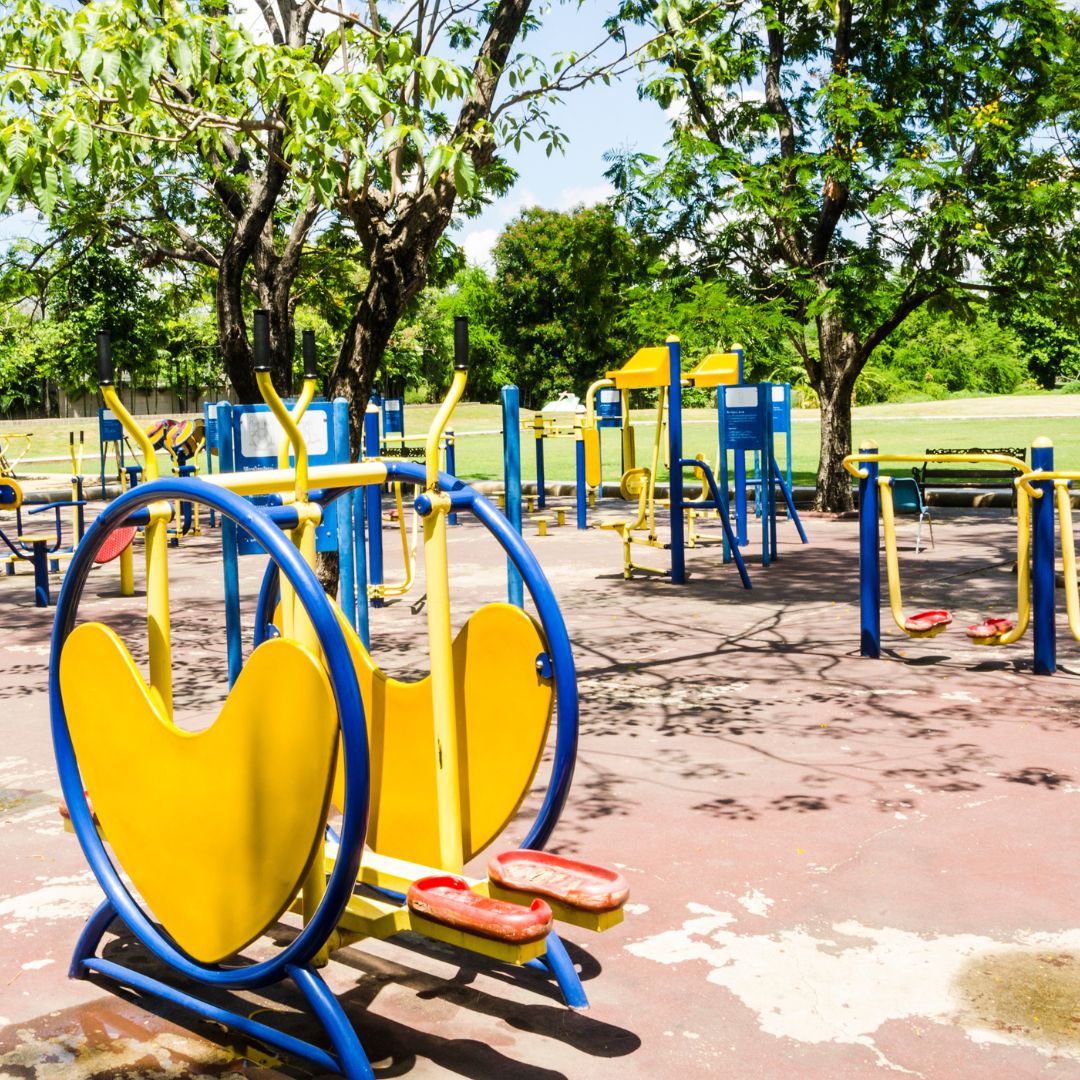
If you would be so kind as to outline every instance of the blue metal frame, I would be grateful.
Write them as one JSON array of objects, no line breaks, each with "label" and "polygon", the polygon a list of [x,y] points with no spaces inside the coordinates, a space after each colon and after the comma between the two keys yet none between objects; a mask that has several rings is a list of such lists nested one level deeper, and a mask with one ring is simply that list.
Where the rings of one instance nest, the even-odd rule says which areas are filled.
[{"label": "blue metal frame", "polygon": [[[1032,593],[1033,669],[1036,674],[1053,674],[1056,669],[1055,579],[1055,506],[1054,485],[1052,481],[1036,481],[1033,486],[1041,493],[1041,497],[1031,500]],[[1053,446],[1036,444],[1031,448],[1031,469],[1049,472],[1054,470]]]},{"label": "blue metal frame", "polygon": [[[859,480],[859,572],[860,594],[860,650],[863,657],[880,658],[881,621],[880,614],[880,553],[878,471],[878,462],[864,462],[860,465],[867,475]],[[860,446],[860,452],[876,452],[877,446]]]},{"label": "blue metal frame", "polygon": [[[520,535],[522,531],[522,501],[519,390],[514,384],[501,387],[500,395],[502,414],[503,436],[504,492],[506,516],[511,526]],[[518,607],[523,607],[523,586],[520,574],[508,558],[508,602]]]},{"label": "blue metal frame", "polygon": [[[367,824],[369,789],[368,751],[362,701],[344,634],[312,570],[274,524],[242,497],[194,478],[165,478],[142,485],[114,500],[92,524],[75,553],[60,594],[52,635],[49,681],[52,738],[63,792],[77,837],[94,874],[107,897],[80,938],[73,961],[73,975],[96,971],[148,991],[246,1031],[251,1022],[126,968],[90,955],[115,912],[158,959],[180,974],[206,985],[232,989],[262,987],[290,976],[297,982],[339,1051],[339,1062],[307,1043],[307,1058],[342,1070],[352,1080],[370,1080],[371,1071],[355,1033],[344,1039],[347,1023],[336,1000],[303,972],[334,931],[357,881]],[[76,621],[78,606],[96,555],[111,531],[154,502],[182,498],[208,506],[258,537],[275,564],[284,571],[309,616],[325,656],[342,736],[347,790],[341,832],[341,848],[320,906],[296,938],[276,955],[246,967],[232,968],[198,962],[175,945],[151,920],[125,886],[99,837],[86,801],[60,692],[59,671],[63,646]],[[295,1053],[291,1038],[261,1027],[259,1037]]]}]

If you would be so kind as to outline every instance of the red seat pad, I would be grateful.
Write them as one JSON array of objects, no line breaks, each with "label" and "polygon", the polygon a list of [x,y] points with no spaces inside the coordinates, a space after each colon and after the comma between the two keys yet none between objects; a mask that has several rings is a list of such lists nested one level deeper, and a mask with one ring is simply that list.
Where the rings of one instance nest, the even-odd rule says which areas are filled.
[{"label": "red seat pad", "polygon": [[465,880],[449,875],[439,875],[421,879],[413,883],[408,890],[407,903],[410,910],[435,922],[492,939],[515,944],[524,944],[544,939],[551,929],[553,916],[550,907],[540,899],[536,899],[529,908],[484,896],[471,891]]},{"label": "red seat pad", "polygon": [[919,631],[929,630],[936,627],[949,625],[952,621],[951,613],[944,610],[931,610],[917,613],[905,618],[905,628],[910,630]]},{"label": "red seat pad", "polygon": [[488,877],[506,888],[552,898],[570,907],[593,912],[605,912],[619,909],[629,897],[629,886],[624,877],[615,870],[565,858],[542,851],[522,849],[505,852],[492,858],[488,865]]},{"label": "red seat pad", "polygon": [[1009,618],[1001,617],[986,618],[982,623],[969,626],[966,632],[969,637],[975,639],[994,637],[1007,632],[1015,627],[1015,621]]},{"label": "red seat pad", "polygon": [[136,532],[136,527],[120,527],[113,530],[106,539],[94,558],[95,563],[100,564],[106,563],[118,557],[132,541]]}]

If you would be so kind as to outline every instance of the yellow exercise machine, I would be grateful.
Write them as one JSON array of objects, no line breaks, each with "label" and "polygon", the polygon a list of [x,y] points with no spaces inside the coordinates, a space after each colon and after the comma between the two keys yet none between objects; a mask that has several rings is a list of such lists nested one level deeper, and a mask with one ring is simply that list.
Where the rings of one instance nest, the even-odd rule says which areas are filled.
[{"label": "yellow exercise machine", "polygon": [[[1017,615],[989,617],[967,629],[967,636],[978,645],[1009,645],[1019,640],[1030,626],[1032,606],[1032,495],[1027,464],[1006,454],[960,454],[912,455],[879,453],[876,443],[864,442],[857,453],[844,457],[844,468],[859,480],[861,648],[863,656],[880,656],[880,590],[878,509],[879,505],[885,544],[887,579],[891,614],[897,627],[910,637],[932,637],[944,631],[953,620],[950,611],[941,608],[908,615],[904,613],[896,537],[892,478],[877,475],[880,464],[935,462],[983,464],[1000,463],[1017,469]],[[1039,442],[1033,450],[1033,462],[1038,459]]]},{"label": "yellow exercise machine", "polygon": [[[601,528],[616,532],[622,544],[624,579],[630,580],[635,572],[668,576],[675,583],[685,582],[685,552],[687,531],[683,515],[702,515],[710,508],[718,514],[744,587],[750,588],[750,580],[724,512],[727,503],[719,491],[713,471],[703,459],[684,460],[682,442],[682,386],[687,382],[681,371],[679,338],[670,337],[664,346],[639,349],[620,369],[608,372],[605,378],[590,385],[582,428],[585,483],[594,487],[602,482],[596,402],[598,392],[611,386],[621,393],[625,467],[620,480],[620,492],[627,501],[637,500],[636,513],[627,520],[599,523]],[[643,390],[656,390],[656,416],[649,465],[637,465],[634,431],[629,421],[630,393]],[[633,543],[670,552],[670,569],[636,563],[633,558]],[[703,493],[695,500],[683,499],[683,469],[693,468],[703,481]],[[715,357],[722,354],[713,354],[695,368],[695,377],[701,379],[700,385],[716,385]],[[669,473],[669,499],[658,501],[655,490],[662,456]],[[669,536],[666,541],[658,535],[656,507],[669,508]],[[690,536],[696,536],[696,529],[691,527]]]},{"label": "yellow exercise machine", "polygon": [[[258,385],[286,437],[277,469],[197,477],[152,477],[111,504],[89,529],[75,556],[58,612],[51,672],[54,743],[70,822],[106,895],[77,944],[71,971],[81,977],[94,973],[181,1005],[350,1080],[374,1077],[355,1033],[317,971],[332,951],[368,937],[385,938],[407,930],[505,962],[542,968],[554,975],[569,1005],[586,1004],[579,977],[552,927],[552,919],[599,931],[620,922],[627,884],[616,872],[543,853],[568,793],[576,748],[577,698],[572,653],[557,603],[534,557],[498,511],[468,486],[438,470],[438,444],[466,383],[467,325],[455,323],[456,367],[452,386],[428,433],[425,465],[377,460],[310,467],[299,425],[302,405],[287,410],[269,379],[269,317],[258,312],[254,337]],[[251,533],[269,554],[279,579],[263,591],[278,614],[257,616],[257,642],[214,724],[194,734],[174,725],[166,530],[177,498],[207,504]],[[383,675],[314,576],[315,532],[325,504],[351,488],[397,481],[421,484],[430,676],[407,684]],[[234,990],[292,978],[328,1032],[334,1054],[96,953],[100,939],[116,915],[171,970],[204,986]],[[144,679],[117,632],[100,622],[76,622],[78,602],[93,555],[114,527],[140,524],[145,526],[149,679]],[[445,519],[452,512],[471,511],[505,548],[530,590],[540,621],[509,604],[485,604],[452,636]],[[543,753],[555,702],[558,718],[553,767],[539,812],[521,848],[490,858],[486,879],[465,878],[461,869],[505,830],[528,792]],[[245,966],[231,960],[289,910],[302,916],[303,929],[280,953]],[[147,440],[114,394],[107,336],[100,339],[102,394],[137,442]],[[276,495],[278,505],[256,508],[241,496]],[[144,444],[144,461],[156,473],[156,463]]]}]

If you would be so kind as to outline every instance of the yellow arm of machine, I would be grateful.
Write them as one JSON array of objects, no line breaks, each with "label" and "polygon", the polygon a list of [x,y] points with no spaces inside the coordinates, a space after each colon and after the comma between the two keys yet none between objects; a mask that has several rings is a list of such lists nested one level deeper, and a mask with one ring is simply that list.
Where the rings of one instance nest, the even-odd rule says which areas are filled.
[{"label": "yellow arm of machine", "polygon": [[[171,720],[172,710],[171,631],[169,612],[168,549],[168,526],[172,510],[167,502],[151,504],[144,539],[146,570],[148,649],[150,681],[149,692],[165,717]],[[143,471],[147,481],[157,480],[159,475],[156,454],[148,437],[125,407],[115,389],[109,335],[103,331],[97,335],[98,360],[101,392],[106,405],[120,421],[127,434],[139,447],[143,455]]]}]

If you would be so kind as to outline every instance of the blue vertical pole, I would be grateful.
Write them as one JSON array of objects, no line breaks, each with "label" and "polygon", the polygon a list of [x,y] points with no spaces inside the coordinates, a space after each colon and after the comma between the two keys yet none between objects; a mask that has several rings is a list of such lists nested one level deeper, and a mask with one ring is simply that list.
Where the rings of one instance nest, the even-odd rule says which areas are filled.
[{"label": "blue vertical pole", "polygon": [[576,482],[576,509],[577,529],[584,531],[587,527],[587,491],[585,479],[585,450],[583,433],[580,418],[575,421],[575,460]]},{"label": "blue vertical pole", "polygon": [[[726,391],[724,386],[718,386],[716,399],[718,419],[719,463],[718,489],[722,502],[721,514],[726,522],[730,522],[729,478],[726,427]],[[722,561],[726,564],[732,560],[732,550],[728,538],[728,528],[723,528],[722,533]]]},{"label": "blue vertical pole", "polygon": [[[501,388],[501,399],[504,449],[504,486],[506,515],[511,525],[520,536],[522,529],[522,503],[519,392],[516,385],[506,385]],[[507,563],[508,587],[508,603],[523,608],[523,582],[520,574],[508,558]]]},{"label": "blue vertical pole", "polygon": [[[222,515],[221,527],[228,675],[230,688],[239,676],[243,663],[242,641],[240,619],[239,572],[237,536],[237,527],[230,517]],[[219,471],[230,472],[235,470],[234,439],[234,421],[232,405],[225,400],[217,406],[217,424]]]},{"label": "blue vertical pole", "polygon": [[542,510],[546,508],[546,491],[545,460],[543,418],[538,412],[533,419],[535,451],[537,498],[537,507]]},{"label": "blue vertical pole", "polygon": [[[1052,480],[1034,484],[1043,497],[1032,500],[1032,612],[1034,647],[1034,671],[1038,674],[1052,674],[1056,670],[1054,486]],[[1034,470],[1052,471],[1054,467],[1053,445],[1048,438],[1039,438],[1032,444],[1031,465]]]},{"label": "blue vertical pole", "polygon": [[[452,476],[457,476],[456,465],[456,438],[453,430],[447,430],[444,435],[445,453],[445,471]],[[458,516],[456,512],[449,512],[447,516],[447,525],[454,526],[458,524]]]},{"label": "blue vertical pole", "polygon": [[[366,487],[366,515],[368,527],[369,569],[368,577],[370,585],[375,586],[382,585],[384,581],[381,506],[381,485],[371,484]],[[378,405],[369,403],[364,419],[364,458],[376,458],[380,456],[380,432],[379,428],[380,410]],[[371,599],[371,607],[384,607],[383,599],[375,597]]]},{"label": "blue vertical pole", "polygon": [[773,476],[774,454],[774,435],[772,411],[772,383],[765,383],[763,407],[766,428],[765,449],[762,462],[763,467],[760,475],[762,487],[760,489],[765,496],[763,509],[768,523],[771,557],[774,561],[779,558],[777,546],[777,506],[776,489]]},{"label": "blue vertical pole", "polygon": [[[353,550],[352,491],[348,491],[336,501],[337,539],[339,562],[339,584],[340,606],[351,626],[356,630],[355,558]],[[335,460],[341,464],[351,461],[348,420],[348,403],[339,397],[333,401],[332,407]]]},{"label": "blue vertical pole", "polygon": [[671,581],[675,584],[682,584],[686,582],[685,561],[683,475],[680,463],[683,457],[681,377],[681,351],[679,338],[672,336],[667,339],[669,358],[668,436],[669,463]]},{"label": "blue vertical pole", "polygon": [[366,649],[370,650],[370,631],[369,616],[366,526],[366,502],[365,493],[355,490],[352,502],[352,514],[354,533],[353,543],[355,563],[355,581],[356,597],[355,624],[358,636]]},{"label": "blue vertical pole", "polygon": [[[880,657],[880,556],[878,466],[877,462],[866,462],[861,465],[868,476],[859,483],[859,570],[860,594],[861,656],[876,658]],[[859,446],[859,453],[877,453],[877,443],[866,441]]]}]

